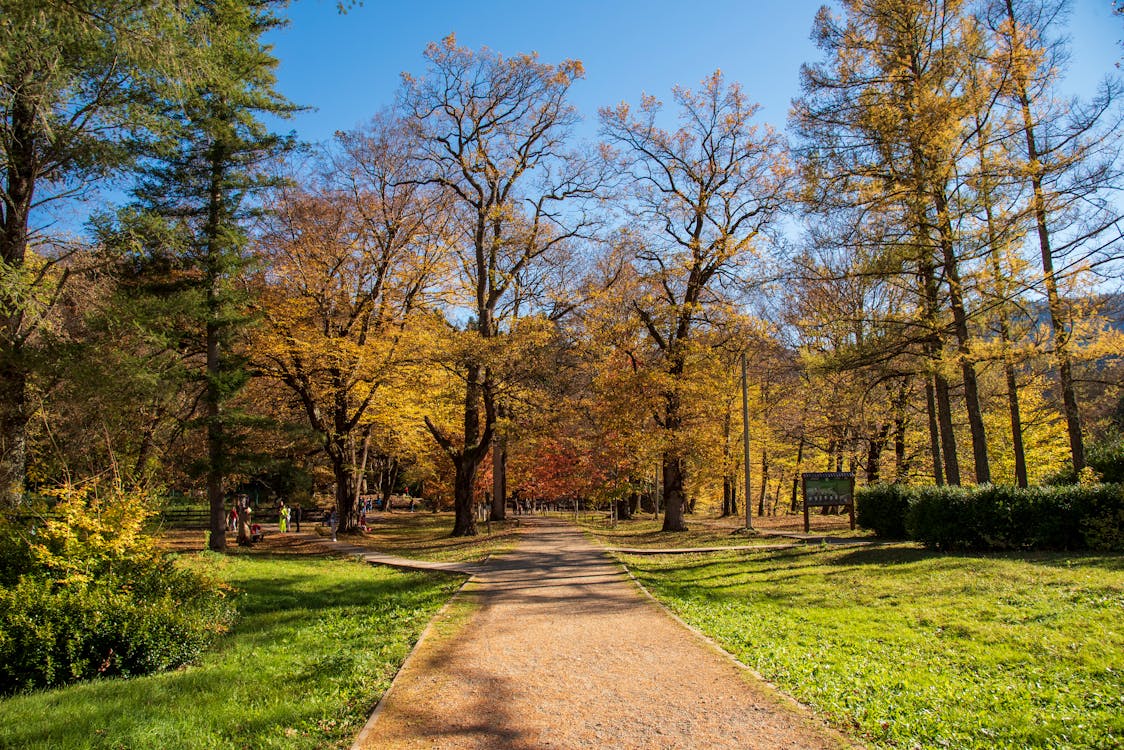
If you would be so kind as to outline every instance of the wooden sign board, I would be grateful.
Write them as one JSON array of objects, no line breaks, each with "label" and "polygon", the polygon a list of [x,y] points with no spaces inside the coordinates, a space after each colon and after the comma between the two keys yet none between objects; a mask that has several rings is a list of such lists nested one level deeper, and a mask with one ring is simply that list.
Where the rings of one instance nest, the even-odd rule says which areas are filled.
[{"label": "wooden sign board", "polygon": [[809,507],[845,506],[849,512],[851,530],[855,530],[854,483],[854,474],[849,472],[802,473],[802,481],[804,504],[804,529],[806,534],[810,531]]}]

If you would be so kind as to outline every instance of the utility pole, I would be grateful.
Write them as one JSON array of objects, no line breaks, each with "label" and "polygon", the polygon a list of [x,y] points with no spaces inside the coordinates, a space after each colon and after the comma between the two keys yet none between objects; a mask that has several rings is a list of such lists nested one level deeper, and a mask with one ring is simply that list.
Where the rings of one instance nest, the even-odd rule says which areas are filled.
[{"label": "utility pole", "polygon": [[751,494],[750,489],[751,469],[750,460],[749,425],[748,386],[747,371],[747,361],[745,351],[741,355],[741,372],[743,431],[743,458],[745,489],[743,497],[743,502],[745,509],[745,527],[747,531],[753,531],[752,518],[752,505],[750,501]]}]

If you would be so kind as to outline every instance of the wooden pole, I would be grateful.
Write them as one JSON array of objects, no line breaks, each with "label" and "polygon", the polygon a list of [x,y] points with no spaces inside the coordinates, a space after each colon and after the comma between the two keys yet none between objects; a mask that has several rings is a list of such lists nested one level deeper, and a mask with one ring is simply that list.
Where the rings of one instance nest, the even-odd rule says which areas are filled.
[{"label": "wooden pole", "polygon": [[745,490],[743,496],[743,501],[745,508],[745,528],[753,531],[752,518],[752,509],[750,485],[751,477],[749,432],[749,415],[747,365],[746,355],[743,351],[741,358],[742,409],[743,423],[743,458]]}]

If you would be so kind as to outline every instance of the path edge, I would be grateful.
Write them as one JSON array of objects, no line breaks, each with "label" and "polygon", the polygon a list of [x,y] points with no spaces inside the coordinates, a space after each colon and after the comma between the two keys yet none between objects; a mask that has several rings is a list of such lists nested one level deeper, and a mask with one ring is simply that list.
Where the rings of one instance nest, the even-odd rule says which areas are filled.
[{"label": "path edge", "polygon": [[785,692],[755,669],[741,661],[714,639],[679,616],[660,600],[636,577],[628,566],[615,555],[611,557],[623,570],[636,587],[667,616],[691,633],[707,646],[728,660],[740,671],[748,675],[761,685],[768,696],[780,705],[796,714],[803,720],[814,725],[821,731],[830,734],[830,739],[835,740],[841,750],[863,750],[865,746],[836,728],[819,716],[813,708]]},{"label": "path edge", "polygon": [[462,595],[463,591],[475,578],[477,574],[472,574],[463,582],[441,608],[433,616],[422,631],[410,652],[397,669],[389,685],[382,695],[369,715],[367,720],[355,738],[350,746],[350,750],[363,750],[374,731],[374,726],[384,709],[388,699],[394,689],[399,677],[407,667],[411,665],[424,642],[430,637],[437,625]]}]

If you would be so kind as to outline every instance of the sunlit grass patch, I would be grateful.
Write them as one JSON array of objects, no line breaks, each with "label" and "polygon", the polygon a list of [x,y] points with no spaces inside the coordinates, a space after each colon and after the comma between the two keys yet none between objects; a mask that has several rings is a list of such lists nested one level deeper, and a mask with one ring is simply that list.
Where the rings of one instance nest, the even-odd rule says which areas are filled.
[{"label": "sunlit grass patch", "polygon": [[343,560],[261,557],[219,558],[205,554],[197,564],[213,565],[239,591],[240,619],[230,634],[198,663],[170,673],[129,680],[92,681],[71,687],[17,696],[0,701],[0,748],[312,748],[347,747],[397,670],[426,623],[460,583],[461,579],[441,574],[409,573]]},{"label": "sunlit grass patch", "polygon": [[837,550],[812,549],[685,558],[627,558],[627,563],[644,584],[681,616],[710,635],[769,680],[874,746],[913,748],[1106,748],[1124,744],[1124,558],[1051,554],[1017,555],[940,555],[903,546],[894,548]]},{"label": "sunlit grass patch", "polygon": [[341,537],[347,541],[387,553],[414,559],[450,562],[477,562],[489,556],[513,549],[518,541],[519,526],[517,517],[505,522],[488,524],[478,521],[479,534],[473,537],[450,537],[454,518],[451,513],[396,512],[369,514],[370,533],[356,537]]}]

